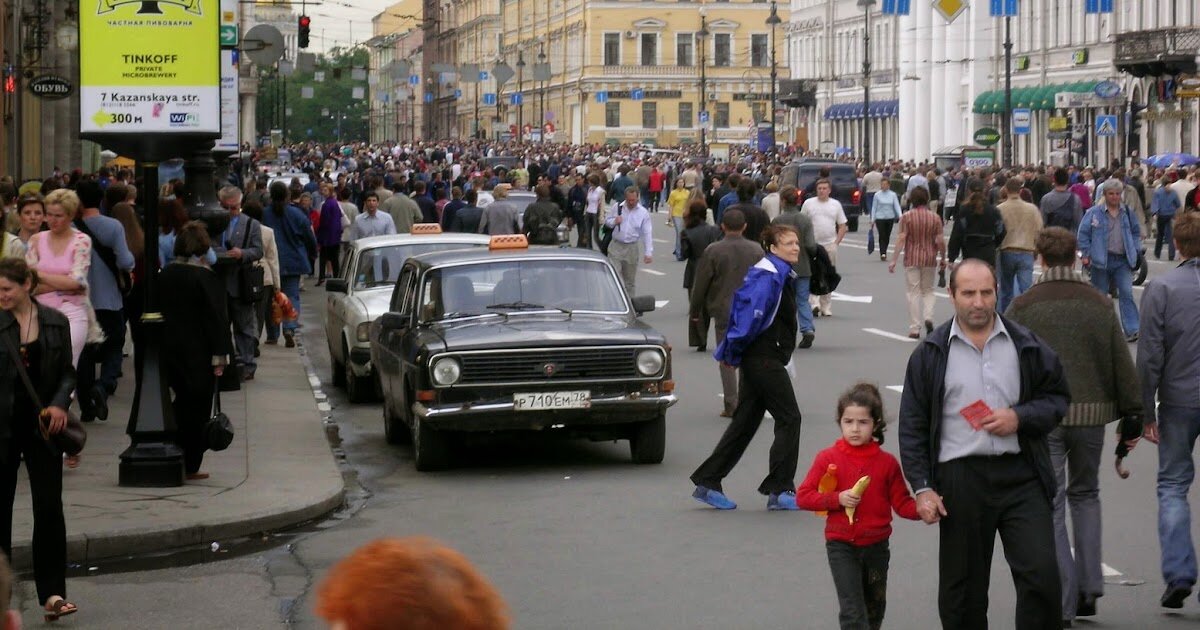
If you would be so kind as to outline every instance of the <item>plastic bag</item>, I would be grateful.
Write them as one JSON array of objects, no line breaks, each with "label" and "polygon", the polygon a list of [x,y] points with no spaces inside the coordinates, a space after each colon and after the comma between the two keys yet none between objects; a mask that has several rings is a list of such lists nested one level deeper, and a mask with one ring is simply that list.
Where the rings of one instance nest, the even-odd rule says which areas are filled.
[{"label": "plastic bag", "polygon": [[281,291],[277,291],[273,299],[271,315],[271,320],[274,325],[278,325],[284,321],[294,321],[299,317],[289,298]]}]

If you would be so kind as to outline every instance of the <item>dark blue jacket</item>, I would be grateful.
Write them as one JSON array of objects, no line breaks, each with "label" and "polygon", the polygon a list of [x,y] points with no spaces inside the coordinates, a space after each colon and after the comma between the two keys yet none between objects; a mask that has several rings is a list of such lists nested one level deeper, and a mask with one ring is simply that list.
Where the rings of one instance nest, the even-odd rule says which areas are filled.
[{"label": "dark blue jacket", "polygon": [[749,269],[741,287],[733,295],[725,338],[720,342],[713,355],[717,360],[733,366],[740,365],[744,351],[755,339],[771,326],[778,310],[783,289],[792,272],[791,265],[769,252],[764,258]]},{"label": "dark blue jacket", "polygon": [[282,215],[276,214],[275,209],[269,205],[263,212],[263,224],[274,230],[278,254],[280,271],[281,276],[312,274],[311,260],[316,257],[317,243],[309,219],[298,207],[288,205]]}]

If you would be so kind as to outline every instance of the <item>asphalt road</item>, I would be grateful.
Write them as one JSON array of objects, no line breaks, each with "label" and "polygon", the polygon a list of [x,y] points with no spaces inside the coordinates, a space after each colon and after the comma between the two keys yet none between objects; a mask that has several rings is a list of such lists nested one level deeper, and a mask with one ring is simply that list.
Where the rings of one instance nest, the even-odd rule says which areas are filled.
[{"label": "asphalt road", "polygon": [[[669,413],[666,461],[654,467],[630,464],[627,443],[566,442],[539,436],[482,442],[468,447],[457,470],[433,474],[414,472],[410,448],[385,444],[379,404],[349,405],[341,391],[326,383],[348,462],[366,494],[362,509],[338,524],[290,539],[292,543],[241,557],[192,566],[143,570],[70,579],[70,593],[84,611],[68,622],[72,627],[209,628],[323,627],[312,612],[314,587],[332,563],[366,541],[385,536],[431,535],[465,552],[494,582],[510,605],[516,628],[837,628],[837,601],[825,557],[821,519],[809,513],[768,513],[755,489],[765,472],[771,431],[766,423],[724,486],[741,507],[733,512],[716,512],[691,500],[689,473],[708,454],[724,429],[716,366],[711,357],[686,348],[686,300],[681,284],[682,264],[671,259],[671,243],[657,242],[655,262],[639,274],[639,293],[652,293],[665,305],[644,317],[674,340],[675,375],[681,400]],[[850,234],[840,256],[844,296],[833,303],[834,317],[818,319],[816,346],[795,353],[795,386],[803,416],[800,478],[816,452],[836,440],[836,396],[859,379],[884,387],[886,411],[894,419],[905,362],[915,344],[904,338],[907,328],[902,275],[888,275],[885,264],[865,253],[865,234]],[[1161,612],[1154,478],[1158,457],[1145,443],[1127,461],[1134,477],[1119,480],[1106,453],[1101,473],[1104,508],[1104,561],[1111,576],[1097,617],[1076,627],[1117,628],[1195,628],[1200,621],[1200,604],[1191,598],[1181,615]],[[887,627],[916,629],[936,626],[937,527],[897,520],[893,537]],[[313,365],[324,381],[329,378],[329,361],[320,332],[322,292],[310,287],[304,295],[304,322]],[[996,628],[1013,626],[1014,590],[998,543],[989,614]],[[36,619],[30,581],[17,592],[30,624]],[[951,316],[949,300],[941,298],[936,309],[939,322]],[[895,453],[894,434],[884,446]]]}]

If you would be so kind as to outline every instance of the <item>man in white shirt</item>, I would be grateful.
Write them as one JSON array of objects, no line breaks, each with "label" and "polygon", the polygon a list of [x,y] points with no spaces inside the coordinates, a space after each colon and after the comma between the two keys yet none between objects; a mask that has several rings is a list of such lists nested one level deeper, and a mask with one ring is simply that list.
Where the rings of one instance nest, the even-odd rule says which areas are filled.
[{"label": "man in white shirt", "polygon": [[353,240],[373,236],[391,234],[396,234],[395,224],[391,216],[387,212],[379,213],[379,202],[378,195],[374,192],[368,192],[364,199],[364,212],[358,215],[353,226]]},{"label": "man in white shirt", "polygon": [[652,261],[653,242],[652,235],[652,221],[648,210],[639,203],[640,189],[635,185],[625,188],[625,202],[615,204],[612,211],[605,220],[605,225],[613,230],[608,256],[621,277],[629,296],[635,296],[636,276],[639,262],[638,247],[640,240],[644,253],[641,261],[649,265]]},{"label": "man in white shirt", "polygon": [[[832,264],[836,266],[838,247],[847,230],[847,220],[842,206],[839,201],[830,197],[831,183],[826,179],[821,179],[816,182],[817,195],[804,201],[801,211],[812,219],[814,236],[818,244],[825,248]],[[813,308],[814,316],[832,316],[830,295],[810,296],[810,304]]]}]

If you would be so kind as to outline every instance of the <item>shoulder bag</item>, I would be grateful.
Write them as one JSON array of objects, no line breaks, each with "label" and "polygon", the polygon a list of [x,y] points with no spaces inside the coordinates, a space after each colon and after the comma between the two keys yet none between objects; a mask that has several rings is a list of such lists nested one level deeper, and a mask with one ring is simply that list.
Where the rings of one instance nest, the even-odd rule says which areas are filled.
[{"label": "shoulder bag", "polygon": [[[599,250],[602,254],[607,255],[615,227],[609,227],[602,223],[599,229],[600,235],[600,239],[598,245]],[[618,202],[615,209],[617,216],[621,216],[624,203]]]},{"label": "shoulder bag", "polygon": [[68,409],[66,410],[67,420],[66,426],[58,433],[50,434],[48,430],[48,415],[21,359],[19,349],[15,347],[11,339],[6,335],[2,335],[8,351],[12,357],[18,373],[34,405],[41,409],[38,426],[43,439],[68,455],[78,455],[83,449],[87,440],[87,433],[78,416]]},{"label": "shoulder bag", "polygon": [[[264,284],[264,269],[251,263],[241,262],[238,272],[239,290],[239,300],[245,304],[254,304],[259,302],[262,296]],[[241,248],[243,250],[247,247],[251,230],[256,221],[248,216],[249,222],[246,226]]]},{"label": "shoulder bag", "polygon": [[220,390],[219,384],[214,384],[212,411],[210,418],[204,428],[205,443],[210,451],[223,451],[232,443],[234,436],[234,428],[228,416],[221,411]]}]

